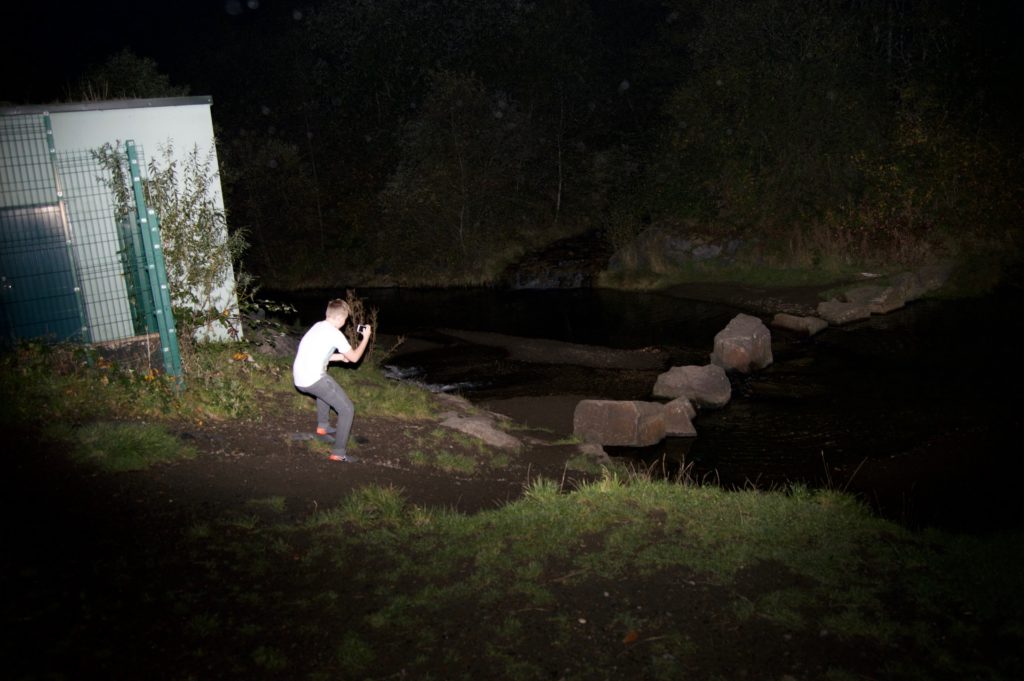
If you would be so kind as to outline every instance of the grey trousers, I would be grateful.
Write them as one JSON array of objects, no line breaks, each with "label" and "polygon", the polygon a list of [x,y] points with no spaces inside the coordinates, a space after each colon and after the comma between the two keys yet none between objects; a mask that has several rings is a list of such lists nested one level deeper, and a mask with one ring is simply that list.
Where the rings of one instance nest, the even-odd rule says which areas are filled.
[{"label": "grey trousers", "polygon": [[335,441],[332,452],[339,454],[345,454],[354,418],[354,405],[340,385],[330,375],[325,375],[313,385],[298,389],[316,398],[318,428],[328,428],[330,424],[330,410],[334,409],[337,414]]}]

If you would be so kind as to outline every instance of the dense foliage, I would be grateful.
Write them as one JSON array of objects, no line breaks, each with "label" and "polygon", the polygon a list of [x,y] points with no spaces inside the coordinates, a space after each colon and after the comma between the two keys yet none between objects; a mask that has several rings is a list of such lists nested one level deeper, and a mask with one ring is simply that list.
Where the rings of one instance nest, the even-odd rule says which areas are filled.
[{"label": "dense foliage", "polygon": [[1015,82],[1023,57],[1013,38],[1024,18],[1013,2],[969,3],[940,0],[823,0],[814,2],[681,0],[519,2],[510,0],[440,0],[426,4],[394,0],[321,0],[303,9],[250,9],[208,29],[213,36],[175,67],[193,91],[213,94],[231,221],[251,234],[250,266],[270,285],[307,285],[384,281],[487,281],[524,250],[585,229],[601,228],[618,246],[645,228],[742,236],[766,257],[810,266],[832,259],[895,263],[915,262],[970,249],[1007,252],[1016,245],[1021,199],[1020,99]]},{"label": "dense foliage", "polygon": [[[224,210],[220,208],[215,189],[218,179],[213,151],[201,156],[196,146],[177,160],[171,141],[158,149],[147,165],[147,175],[143,181],[147,204],[158,216],[169,293],[179,334],[190,352],[194,341],[227,333],[232,338],[237,337],[240,323],[230,301],[236,299],[246,302],[255,291],[251,277],[237,265],[248,246],[245,229],[227,230]],[[96,159],[110,176],[105,180],[115,197],[119,219],[128,219],[135,205],[127,167],[128,159],[120,145],[116,148],[109,144],[93,152]]]},{"label": "dense foliage", "polygon": [[788,3],[766,0],[752,3],[692,3],[698,27],[686,39],[692,67],[688,78],[673,90],[666,107],[668,113],[660,188],[669,191],[669,209],[682,205],[698,209],[702,219],[744,229],[762,229],[779,240],[804,236],[801,246],[905,261],[919,259],[948,239],[967,232],[974,238],[1008,225],[1019,208],[1020,141],[1009,132],[998,90],[1000,73],[992,49],[973,42],[998,38],[986,9],[968,8],[958,3],[914,3],[889,1]]}]

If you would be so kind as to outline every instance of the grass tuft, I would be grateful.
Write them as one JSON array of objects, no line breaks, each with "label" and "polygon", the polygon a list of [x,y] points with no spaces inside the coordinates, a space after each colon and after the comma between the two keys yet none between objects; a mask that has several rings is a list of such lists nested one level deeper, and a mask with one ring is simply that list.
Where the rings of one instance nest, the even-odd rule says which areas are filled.
[{"label": "grass tuft", "polygon": [[96,466],[106,471],[115,472],[142,470],[156,464],[194,458],[197,454],[194,448],[181,442],[161,425],[134,423],[111,423],[99,422],[84,426],[73,433],[74,443],[73,455],[78,461]]}]

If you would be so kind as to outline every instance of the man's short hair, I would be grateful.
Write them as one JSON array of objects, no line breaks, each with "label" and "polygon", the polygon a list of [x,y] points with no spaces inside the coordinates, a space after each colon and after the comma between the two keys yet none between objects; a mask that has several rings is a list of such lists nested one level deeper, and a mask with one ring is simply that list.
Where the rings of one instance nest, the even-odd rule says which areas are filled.
[{"label": "man's short hair", "polygon": [[351,316],[351,310],[349,305],[344,299],[334,299],[328,302],[326,313],[326,317],[336,317],[343,314],[346,316]]}]

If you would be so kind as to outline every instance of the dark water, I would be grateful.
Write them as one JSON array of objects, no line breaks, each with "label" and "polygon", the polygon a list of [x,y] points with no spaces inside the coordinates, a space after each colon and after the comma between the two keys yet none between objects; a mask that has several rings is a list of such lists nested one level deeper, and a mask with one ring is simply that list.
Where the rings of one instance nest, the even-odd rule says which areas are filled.
[{"label": "dark water", "polygon": [[[824,331],[810,340],[772,329],[775,364],[751,376],[733,376],[733,399],[724,409],[700,412],[695,420],[698,438],[670,439],[654,449],[609,451],[673,474],[683,465],[691,476],[729,486],[776,487],[795,482],[844,489],[858,494],[885,515],[912,525],[934,525],[975,531],[1021,526],[1024,514],[1017,490],[1022,467],[1018,444],[1021,429],[1016,396],[1022,372],[1018,346],[1022,328],[1022,303],[1012,291],[966,301],[918,301],[892,314]],[[615,399],[648,399],[658,371],[604,371],[564,366],[526,365],[509,361],[500,350],[468,346],[436,333],[440,329],[474,330],[628,349],[654,347],[669,352],[669,365],[707,364],[714,336],[741,310],[725,305],[680,299],[662,294],[588,290],[547,291],[366,289],[358,291],[366,306],[379,310],[378,333],[436,342],[436,347],[395,357],[392,363],[427,383],[455,388],[467,398],[493,408],[514,397],[566,395]],[[326,295],[290,296],[304,325],[320,319]]]}]

